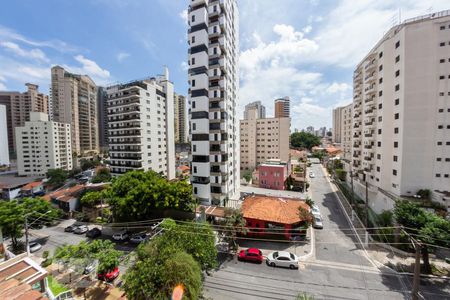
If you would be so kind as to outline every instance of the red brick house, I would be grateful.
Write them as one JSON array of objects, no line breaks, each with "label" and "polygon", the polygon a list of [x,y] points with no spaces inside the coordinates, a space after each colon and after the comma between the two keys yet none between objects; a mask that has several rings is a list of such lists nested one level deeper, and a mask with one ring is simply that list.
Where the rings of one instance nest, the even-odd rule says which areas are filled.
[{"label": "red brick house", "polygon": [[288,164],[280,162],[270,162],[259,165],[258,170],[259,174],[258,178],[259,182],[259,187],[264,188],[278,190],[285,190],[285,182],[289,174]]},{"label": "red brick house", "polygon": [[249,233],[247,235],[250,237],[261,237],[271,235],[275,233],[284,233],[284,238],[289,239],[291,238],[293,234],[299,234],[305,231],[304,230],[305,220],[300,218],[299,213],[299,206],[309,211],[310,209],[308,205],[303,201],[299,199],[294,199],[256,195],[245,198],[241,207],[241,211],[246,221],[246,225],[249,229]]}]

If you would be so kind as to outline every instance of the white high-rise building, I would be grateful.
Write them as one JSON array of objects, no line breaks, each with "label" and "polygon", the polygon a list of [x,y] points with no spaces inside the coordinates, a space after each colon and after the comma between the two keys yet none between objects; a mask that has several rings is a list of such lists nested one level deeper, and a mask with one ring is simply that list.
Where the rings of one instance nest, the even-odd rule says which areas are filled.
[{"label": "white high-rise building", "polygon": [[353,134],[351,171],[356,175],[355,188],[360,195],[364,195],[366,181],[369,187],[369,204],[377,211],[392,208],[396,198],[400,196],[413,196],[421,189],[430,189],[433,200],[450,208],[450,10],[411,19],[391,28],[358,65],[354,71]]},{"label": "white high-rise building", "polygon": [[188,19],[189,23],[188,40],[190,46],[189,51],[189,84],[190,120],[191,152],[191,180],[194,196],[202,203],[220,205],[225,205],[227,199],[233,199],[239,197],[240,168],[239,157],[239,124],[236,116],[239,83],[238,72],[238,62],[239,48],[238,39],[239,31],[238,8],[235,0],[191,0],[189,8]]},{"label": "white high-rise building", "polygon": [[255,109],[256,109],[257,114],[256,118],[262,118],[262,119],[266,118],[266,109],[264,105],[262,105],[261,101],[255,101],[251,103],[250,103],[245,106],[244,113],[244,119],[248,119],[249,117],[249,111]]},{"label": "white high-rise building", "polygon": [[0,166],[4,165],[8,165],[10,164],[9,157],[8,138],[7,121],[6,106],[4,105],[0,105]]},{"label": "white high-rise building", "polygon": [[45,176],[49,169],[56,169],[60,168],[66,170],[72,170],[72,164],[71,135],[70,124],[50,121],[47,114],[39,112],[31,112],[29,117],[30,121],[26,121],[24,127],[16,127],[15,132],[16,137],[18,174],[21,176],[25,175],[30,176]]},{"label": "white high-rise building", "polygon": [[127,83],[114,85],[107,88],[108,132],[111,172],[117,176],[131,170],[151,170],[165,175],[169,179],[175,178],[175,154],[174,131],[174,94],[173,83],[168,80],[168,70],[164,75],[153,78],[138,80]]}]

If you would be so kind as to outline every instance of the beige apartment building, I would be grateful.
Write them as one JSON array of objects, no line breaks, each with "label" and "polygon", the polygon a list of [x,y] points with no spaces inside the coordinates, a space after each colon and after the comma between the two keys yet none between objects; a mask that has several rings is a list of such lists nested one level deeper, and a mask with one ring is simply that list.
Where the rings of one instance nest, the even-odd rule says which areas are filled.
[{"label": "beige apartment building", "polygon": [[97,88],[93,80],[88,76],[69,73],[63,68],[59,66],[54,66],[51,70],[51,116],[53,121],[64,123],[71,124],[72,138],[72,150],[79,155],[99,152],[99,137],[97,105]]},{"label": "beige apartment building", "polygon": [[174,106],[175,136],[175,143],[187,143],[187,134],[188,136],[187,127],[187,121],[186,100],[185,96],[174,93]]},{"label": "beige apartment building", "polygon": [[15,127],[24,126],[25,122],[30,120],[30,112],[39,112],[48,113],[48,96],[39,92],[37,84],[26,83],[27,91],[22,93],[15,91],[0,91],[0,105],[5,105],[6,111],[6,117],[8,136],[9,152],[16,152],[15,131]]},{"label": "beige apartment building", "polygon": [[240,121],[241,164],[241,170],[252,170],[261,164],[269,160],[276,159],[285,162],[289,160],[290,122],[290,118],[257,118],[259,109],[255,108],[249,109],[247,114],[248,118]]},{"label": "beige apartment building", "polygon": [[59,168],[67,170],[72,170],[71,133],[69,124],[50,121],[47,114],[38,112],[30,112],[30,121],[25,122],[24,126],[17,127],[15,132],[17,145],[17,160],[18,174],[21,176],[45,176],[48,170]]},{"label": "beige apartment building", "polygon": [[352,113],[353,103],[348,104],[350,105],[334,108],[332,117],[333,119],[332,137],[333,143],[339,144],[343,152],[342,158],[349,160],[351,159],[352,130],[353,126]]},{"label": "beige apartment building", "polygon": [[400,196],[413,196],[421,189],[430,189],[434,200],[450,208],[450,10],[411,19],[391,28],[357,66],[354,72],[353,127],[352,141],[352,160],[348,170],[357,176],[354,181],[356,192],[364,199],[366,182],[368,183],[369,205],[378,212],[384,209],[391,209],[396,198]]}]

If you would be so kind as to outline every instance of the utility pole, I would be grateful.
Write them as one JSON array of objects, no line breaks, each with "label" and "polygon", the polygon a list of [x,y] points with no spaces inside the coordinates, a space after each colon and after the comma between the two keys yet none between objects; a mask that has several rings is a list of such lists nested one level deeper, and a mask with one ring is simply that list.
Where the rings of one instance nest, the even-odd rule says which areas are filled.
[{"label": "utility pole", "polygon": [[368,196],[368,183],[366,180],[365,185],[365,224],[367,229],[369,225],[368,224],[368,211],[369,207],[368,202],[369,201]]},{"label": "utility pole", "polygon": [[28,225],[27,214],[26,216],[25,214],[25,237],[26,241],[25,244],[26,248],[27,256],[30,256],[29,240]]},{"label": "utility pole", "polygon": [[352,193],[351,194],[351,205],[353,209],[354,203],[354,192],[353,177],[353,172],[354,171],[350,170],[351,184]]},{"label": "utility pole", "polygon": [[415,260],[414,273],[413,280],[412,295],[412,299],[415,300],[419,300],[419,295],[420,275],[420,264],[421,248],[421,244],[415,240],[416,239],[411,238],[413,245],[415,249]]}]

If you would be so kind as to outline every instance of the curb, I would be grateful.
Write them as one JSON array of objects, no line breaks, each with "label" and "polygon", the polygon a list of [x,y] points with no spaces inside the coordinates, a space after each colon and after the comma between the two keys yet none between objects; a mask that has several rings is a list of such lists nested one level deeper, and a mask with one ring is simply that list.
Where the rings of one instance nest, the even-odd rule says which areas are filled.
[{"label": "curb", "polygon": [[311,226],[309,229],[311,234],[310,235],[310,239],[311,243],[310,244],[311,248],[309,252],[309,253],[306,254],[298,257],[298,260],[301,261],[306,261],[311,257],[315,255],[315,239],[314,230]]}]

